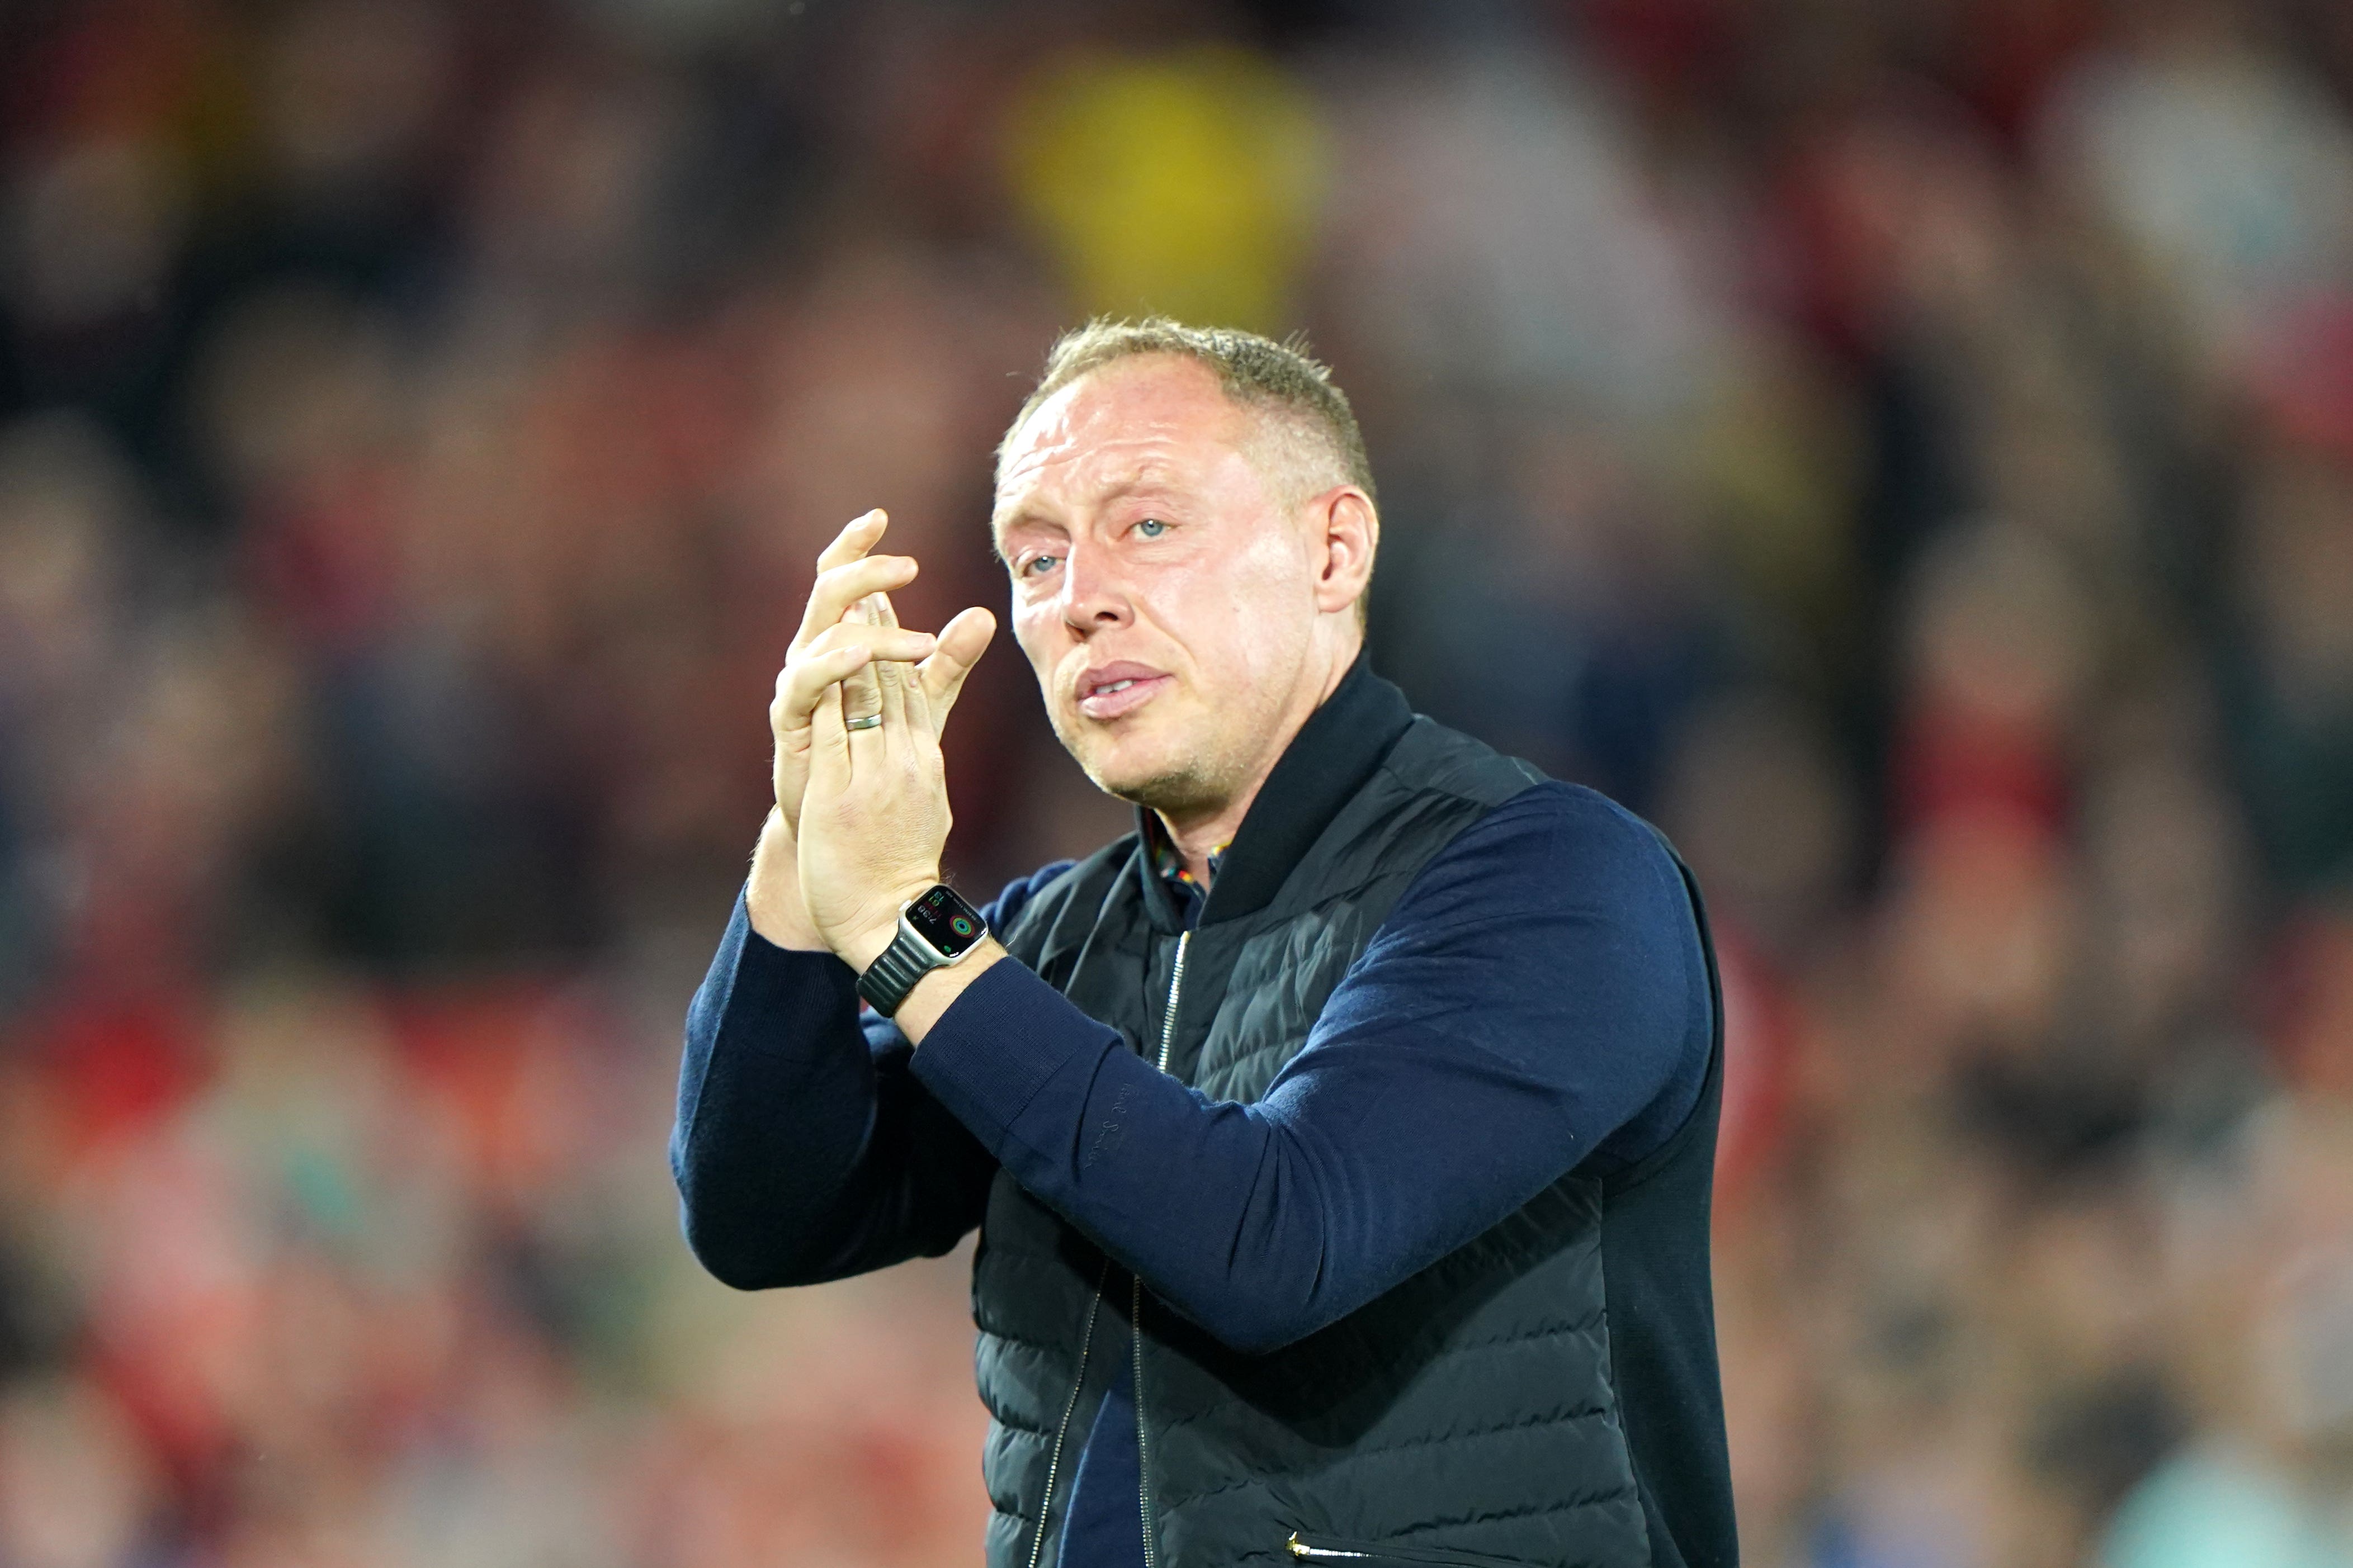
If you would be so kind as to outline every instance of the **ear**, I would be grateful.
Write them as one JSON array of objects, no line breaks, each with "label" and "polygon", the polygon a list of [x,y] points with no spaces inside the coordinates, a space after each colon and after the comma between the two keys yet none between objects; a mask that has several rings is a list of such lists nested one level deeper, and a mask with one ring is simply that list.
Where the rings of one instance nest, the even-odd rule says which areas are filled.
[{"label": "ear", "polygon": [[1308,519],[1318,556],[1319,570],[1315,591],[1318,609],[1328,614],[1346,610],[1363,595],[1368,584],[1378,538],[1378,517],[1370,498],[1356,486],[1345,485],[1326,492],[1308,503]]}]

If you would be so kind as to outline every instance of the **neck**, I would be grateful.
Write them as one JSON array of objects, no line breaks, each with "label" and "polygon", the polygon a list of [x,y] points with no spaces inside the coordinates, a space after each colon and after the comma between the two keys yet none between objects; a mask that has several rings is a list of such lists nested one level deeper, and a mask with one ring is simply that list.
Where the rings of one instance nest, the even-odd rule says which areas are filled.
[{"label": "neck", "polygon": [[1233,840],[1263,784],[1307,719],[1330,697],[1353,664],[1362,646],[1362,636],[1350,625],[1350,633],[1331,654],[1318,681],[1303,683],[1271,744],[1264,750],[1246,785],[1225,801],[1182,813],[1155,812],[1188,872],[1203,888],[1209,885],[1208,858],[1211,852]]}]

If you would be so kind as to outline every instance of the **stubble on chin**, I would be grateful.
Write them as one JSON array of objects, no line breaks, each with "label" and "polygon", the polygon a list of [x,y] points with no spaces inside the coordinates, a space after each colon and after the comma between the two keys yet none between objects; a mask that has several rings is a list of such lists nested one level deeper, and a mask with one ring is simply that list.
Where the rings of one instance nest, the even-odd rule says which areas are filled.
[{"label": "stubble on chin", "polygon": [[1123,763],[1116,755],[1117,747],[1092,748],[1066,731],[1060,739],[1095,786],[1120,800],[1166,815],[1183,816],[1218,810],[1232,796],[1234,770],[1228,760],[1210,752],[1173,759]]},{"label": "stubble on chin", "polygon": [[1222,807],[1231,795],[1221,780],[1208,776],[1198,767],[1187,767],[1134,779],[1095,778],[1096,785],[1115,797],[1166,816],[1181,817],[1212,812]]}]

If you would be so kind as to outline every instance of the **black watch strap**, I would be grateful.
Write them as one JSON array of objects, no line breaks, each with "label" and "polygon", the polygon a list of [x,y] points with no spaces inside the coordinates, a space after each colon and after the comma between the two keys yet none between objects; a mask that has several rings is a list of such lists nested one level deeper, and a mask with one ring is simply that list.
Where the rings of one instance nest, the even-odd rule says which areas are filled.
[{"label": "black watch strap", "polygon": [[857,992],[880,1016],[892,1016],[914,985],[930,971],[962,961],[989,934],[983,916],[944,883],[936,883],[902,907],[894,939],[857,980]]},{"label": "black watch strap", "polygon": [[859,994],[882,1017],[892,1017],[917,982],[940,964],[939,958],[902,925],[892,942],[859,977],[855,985]]}]

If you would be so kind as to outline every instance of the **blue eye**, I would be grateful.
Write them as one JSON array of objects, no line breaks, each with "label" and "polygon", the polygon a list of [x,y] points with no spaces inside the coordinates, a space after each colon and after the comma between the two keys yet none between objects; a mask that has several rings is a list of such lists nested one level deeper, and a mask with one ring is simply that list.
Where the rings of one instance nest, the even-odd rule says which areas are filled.
[{"label": "blue eye", "polygon": [[1168,524],[1157,519],[1147,518],[1138,522],[1135,526],[1138,532],[1145,538],[1157,538],[1166,531]]},{"label": "blue eye", "polygon": [[1059,563],[1059,557],[1041,554],[1032,557],[1021,563],[1019,570],[1021,575],[1034,575]]}]

